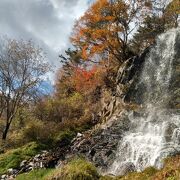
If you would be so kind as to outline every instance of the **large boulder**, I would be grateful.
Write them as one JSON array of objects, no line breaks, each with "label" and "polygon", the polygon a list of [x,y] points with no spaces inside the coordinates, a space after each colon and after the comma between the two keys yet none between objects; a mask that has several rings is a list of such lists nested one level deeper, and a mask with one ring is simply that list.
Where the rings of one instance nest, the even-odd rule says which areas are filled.
[{"label": "large boulder", "polygon": [[119,168],[119,173],[117,174],[123,176],[129,173],[130,172],[132,172],[136,170],[135,167],[135,165],[133,163],[129,162],[128,162],[124,164]]}]

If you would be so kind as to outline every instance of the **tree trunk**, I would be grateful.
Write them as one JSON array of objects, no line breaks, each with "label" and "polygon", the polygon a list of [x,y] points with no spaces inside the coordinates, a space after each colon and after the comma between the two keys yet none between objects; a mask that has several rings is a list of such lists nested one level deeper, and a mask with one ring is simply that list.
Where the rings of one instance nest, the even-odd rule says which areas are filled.
[{"label": "tree trunk", "polygon": [[2,140],[6,140],[8,131],[9,131],[10,126],[10,122],[9,124],[7,121],[6,126],[3,132],[2,136]]}]

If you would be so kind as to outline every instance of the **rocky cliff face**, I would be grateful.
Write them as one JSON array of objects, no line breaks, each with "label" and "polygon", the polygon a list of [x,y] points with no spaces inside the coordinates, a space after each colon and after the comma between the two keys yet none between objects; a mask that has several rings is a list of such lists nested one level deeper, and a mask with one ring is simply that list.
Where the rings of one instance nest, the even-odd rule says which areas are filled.
[{"label": "rocky cliff face", "polygon": [[[104,105],[102,111],[98,115],[102,118],[100,119],[105,119],[105,122],[110,119],[112,115],[117,114],[123,109],[124,109],[127,104],[132,103],[138,105],[142,104],[141,103],[140,95],[142,90],[140,86],[139,88],[137,85],[142,70],[146,55],[147,55],[151,48],[152,47],[148,47],[140,56],[135,56],[126,60],[121,66],[118,71],[117,74],[115,87],[116,85],[116,92],[112,95],[111,100],[110,102]],[[130,106],[126,107],[129,108],[129,107]]]},{"label": "rocky cliff face", "polygon": [[179,63],[179,53],[177,47],[178,45],[177,40],[179,39],[180,33],[179,29],[173,29],[157,37],[156,43],[150,50],[145,59],[142,70],[140,73],[139,79],[135,83],[134,89],[137,89],[137,92],[140,92],[138,98],[134,90],[133,98],[139,101],[142,107],[140,117],[128,116],[132,127],[125,134],[122,140],[119,141],[118,149],[116,153],[116,157],[110,169],[110,172],[117,175],[122,175],[125,173],[121,170],[130,164],[135,170],[140,171],[150,166],[154,166],[157,168],[161,168],[163,164],[162,161],[166,156],[177,154],[180,150],[180,123],[179,118],[180,118],[176,109],[176,103],[174,99],[174,94],[178,99],[178,93],[175,93],[179,87],[177,82],[178,78],[177,76],[178,72],[176,69]]}]

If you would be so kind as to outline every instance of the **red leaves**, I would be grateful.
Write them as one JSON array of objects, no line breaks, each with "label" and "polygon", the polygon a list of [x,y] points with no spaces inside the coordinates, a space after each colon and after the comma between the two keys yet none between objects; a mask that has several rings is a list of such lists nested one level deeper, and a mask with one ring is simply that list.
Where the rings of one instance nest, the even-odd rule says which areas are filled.
[{"label": "red leaves", "polygon": [[78,68],[74,69],[74,76],[72,78],[72,83],[73,83],[76,90],[76,91],[80,92],[84,94],[94,91],[98,86],[102,85],[102,80],[103,70],[94,66],[93,68],[88,70],[84,68]]}]

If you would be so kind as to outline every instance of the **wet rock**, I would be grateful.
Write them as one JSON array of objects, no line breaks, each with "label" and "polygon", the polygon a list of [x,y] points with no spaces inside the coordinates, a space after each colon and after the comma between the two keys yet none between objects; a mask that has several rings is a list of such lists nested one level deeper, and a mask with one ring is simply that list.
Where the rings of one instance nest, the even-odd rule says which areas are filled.
[{"label": "wet rock", "polygon": [[122,169],[119,169],[119,171],[118,175],[125,175],[130,172],[132,172],[136,170],[134,164],[130,162],[129,162],[125,164],[120,168]]},{"label": "wet rock", "polygon": [[27,164],[27,160],[23,160],[20,164],[20,167],[22,167],[26,165]]},{"label": "wet rock", "polygon": [[147,55],[150,51],[153,46],[148,46],[150,47],[146,48],[142,54],[138,56],[133,57],[127,60],[124,64],[124,68],[122,72],[117,76],[117,80],[116,80],[118,84],[117,85],[122,87],[123,86],[124,88],[123,93],[121,96],[125,102],[134,102],[140,104],[142,104],[142,95],[146,92],[143,84],[138,83],[142,70],[145,59]]},{"label": "wet rock", "polygon": [[172,76],[170,84],[169,90],[171,94],[169,105],[169,107],[175,109],[179,109],[180,107],[180,50],[179,52],[180,46],[180,34],[178,33],[176,38],[175,47],[175,54],[172,66],[173,66]]},{"label": "wet rock", "polygon": [[165,128],[165,133],[164,131],[165,135],[164,135],[166,142],[172,141],[171,140],[171,139],[173,135],[174,130],[178,127],[174,124],[172,123],[168,124],[167,125]]},{"label": "wet rock", "polygon": [[9,176],[5,174],[1,176],[1,180],[6,180],[8,177]]},{"label": "wet rock", "polygon": [[27,168],[26,171],[27,172],[34,170],[33,169],[33,167],[31,166]]},{"label": "wet rock", "polygon": [[80,133],[77,133],[77,138],[80,137],[84,136]]},{"label": "wet rock", "polygon": [[28,166],[33,167],[35,166],[34,162],[30,162],[28,165]]},{"label": "wet rock", "polygon": [[34,158],[36,158],[36,159],[41,157],[41,154],[37,154]]},{"label": "wet rock", "polygon": [[11,168],[7,170],[7,174],[9,175],[13,175],[18,173],[18,170],[16,169]]}]

